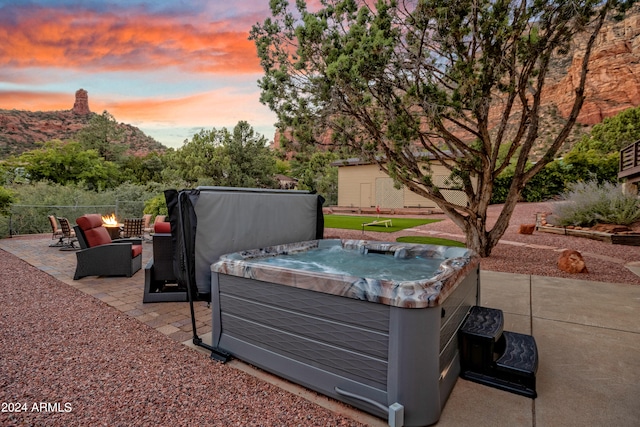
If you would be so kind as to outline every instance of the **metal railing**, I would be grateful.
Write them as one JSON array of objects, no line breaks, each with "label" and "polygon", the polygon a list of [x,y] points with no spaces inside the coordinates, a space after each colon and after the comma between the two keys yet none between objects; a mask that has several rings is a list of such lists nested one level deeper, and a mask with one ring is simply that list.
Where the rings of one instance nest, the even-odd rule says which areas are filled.
[{"label": "metal railing", "polygon": [[114,214],[119,221],[125,218],[138,218],[143,216],[144,201],[116,201],[116,204],[96,205],[24,205],[16,204],[12,205],[8,217],[0,218],[0,233],[2,237],[25,234],[37,234],[50,232],[52,231],[48,216],[63,217],[67,218],[71,224],[75,224],[75,219],[87,213],[97,213],[105,216]]}]

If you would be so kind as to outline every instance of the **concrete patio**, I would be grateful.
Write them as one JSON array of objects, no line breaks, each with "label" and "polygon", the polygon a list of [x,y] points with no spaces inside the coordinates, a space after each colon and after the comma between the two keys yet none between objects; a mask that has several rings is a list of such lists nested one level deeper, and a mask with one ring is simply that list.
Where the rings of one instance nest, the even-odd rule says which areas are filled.
[{"label": "concrete patio", "polygon": [[[538,399],[533,400],[459,379],[445,407],[438,426],[637,426],[640,422],[640,286],[605,283],[481,271],[481,291],[482,305],[501,309],[505,312],[505,329],[533,335],[536,339],[539,353],[537,380]],[[191,346],[191,322],[188,303],[142,303],[144,271],[140,271],[131,278],[88,277],[77,281],[72,280],[76,259],[74,252],[47,247],[52,242],[48,235],[0,239],[0,248],[13,254],[64,283],[96,298],[179,342]],[[370,425],[383,426],[386,422],[323,397],[237,361],[227,364],[230,369],[241,369],[341,414]],[[197,333],[206,341],[210,341],[211,315],[206,303],[196,303]],[[143,253],[143,267],[151,256],[152,246],[145,243]]]}]

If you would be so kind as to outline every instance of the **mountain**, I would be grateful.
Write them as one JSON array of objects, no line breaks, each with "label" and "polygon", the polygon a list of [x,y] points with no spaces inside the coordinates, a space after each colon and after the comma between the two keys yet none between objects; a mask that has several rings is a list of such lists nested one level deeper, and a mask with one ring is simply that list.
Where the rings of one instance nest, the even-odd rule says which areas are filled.
[{"label": "mountain", "polygon": [[[81,88],[76,93],[76,98],[72,110],[48,111],[0,110],[0,159],[39,147],[38,143],[44,142],[55,139],[66,140],[73,139],[77,132],[86,126],[94,115],[89,109],[87,92]],[[127,153],[142,156],[152,152],[164,151],[168,148],[134,126],[123,123],[118,123],[118,127],[123,131],[124,143],[128,146]]]}]

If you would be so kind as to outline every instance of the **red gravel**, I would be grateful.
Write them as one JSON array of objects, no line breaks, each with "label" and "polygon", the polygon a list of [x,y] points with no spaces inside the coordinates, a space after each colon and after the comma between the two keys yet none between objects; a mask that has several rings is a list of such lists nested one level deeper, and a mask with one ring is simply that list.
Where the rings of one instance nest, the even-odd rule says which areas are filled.
[{"label": "red gravel", "polygon": [[[205,425],[228,426],[349,426],[361,425],[232,367],[212,361],[209,357],[175,342],[166,336],[92,297],[70,287],[0,249],[2,272],[0,279],[0,405],[0,425],[51,426],[190,426]],[[15,404],[27,411],[16,412]],[[45,412],[38,412],[42,401]]]},{"label": "red gravel", "polygon": [[[481,269],[485,270],[605,282],[633,284],[640,284],[640,277],[628,270],[624,265],[629,262],[640,262],[640,247],[634,246],[615,245],[585,238],[567,236],[536,231],[531,235],[517,234],[520,224],[535,223],[535,213],[540,212],[551,212],[552,203],[522,203],[517,205],[509,226],[501,241],[516,242],[528,245],[536,245],[555,248],[553,249],[538,248],[501,243],[497,245],[490,256],[481,261]],[[325,237],[332,236],[346,238],[395,241],[396,237],[411,235],[430,236],[429,232],[437,232],[455,234],[457,238],[446,235],[432,235],[460,241],[464,241],[463,232],[444,215],[435,215],[428,218],[442,218],[442,221],[417,227],[423,233],[407,230],[403,230],[395,233],[367,232],[363,235],[361,231],[330,229],[326,230]],[[560,271],[557,267],[557,262],[561,249],[573,249],[582,253],[589,273],[571,274]],[[490,225],[498,218],[502,205],[491,205],[488,217]]]}]

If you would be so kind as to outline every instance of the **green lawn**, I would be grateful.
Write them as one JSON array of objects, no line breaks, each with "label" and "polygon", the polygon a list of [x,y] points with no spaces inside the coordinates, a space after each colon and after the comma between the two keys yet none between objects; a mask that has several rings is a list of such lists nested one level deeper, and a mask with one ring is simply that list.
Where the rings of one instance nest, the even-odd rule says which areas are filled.
[{"label": "green lawn", "polygon": [[362,224],[389,219],[391,220],[393,226],[387,227],[383,224],[372,225],[363,227],[365,231],[389,232],[389,233],[417,226],[439,221],[441,220],[429,219],[401,218],[394,218],[370,216],[329,215],[324,215],[325,228],[336,228],[343,229],[362,230]]},{"label": "green lawn", "polygon": [[404,236],[396,239],[397,242],[409,243],[426,244],[439,245],[446,246],[465,247],[464,243],[458,241],[440,238],[433,237],[413,236]]}]

